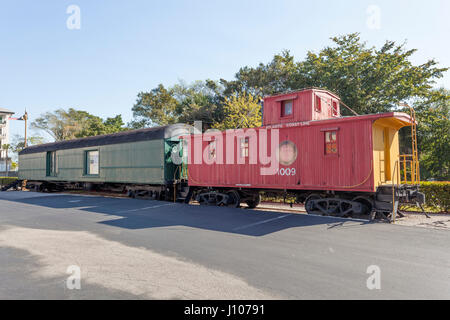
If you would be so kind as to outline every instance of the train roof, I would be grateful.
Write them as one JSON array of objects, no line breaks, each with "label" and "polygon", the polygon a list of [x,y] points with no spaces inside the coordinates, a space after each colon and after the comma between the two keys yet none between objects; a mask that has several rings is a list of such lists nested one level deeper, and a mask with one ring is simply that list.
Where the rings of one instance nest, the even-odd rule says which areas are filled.
[{"label": "train roof", "polygon": [[332,96],[338,100],[340,101],[341,99],[337,94],[325,88],[315,87],[307,87],[301,89],[284,91],[276,94],[264,96],[264,99],[269,98],[274,98],[286,95],[298,93],[308,91],[317,91],[324,92]]},{"label": "train roof", "polygon": [[19,152],[20,155],[27,154],[60,150],[81,148],[106,145],[125,143],[142,141],[163,139],[166,138],[166,131],[170,126],[162,126],[156,127],[127,131],[111,134],[102,135],[62,141],[51,143],[37,145],[28,147]]},{"label": "train roof", "polygon": [[406,126],[410,126],[412,122],[411,116],[405,113],[401,112],[385,112],[387,113],[369,114],[353,116],[347,116],[334,118],[315,120],[310,120],[298,122],[280,124],[276,124],[264,126],[266,128],[279,128],[295,126],[300,125],[312,125],[331,124],[345,122],[350,121],[354,121],[369,120],[376,121],[380,119],[385,119],[391,122],[391,126],[399,128]]}]

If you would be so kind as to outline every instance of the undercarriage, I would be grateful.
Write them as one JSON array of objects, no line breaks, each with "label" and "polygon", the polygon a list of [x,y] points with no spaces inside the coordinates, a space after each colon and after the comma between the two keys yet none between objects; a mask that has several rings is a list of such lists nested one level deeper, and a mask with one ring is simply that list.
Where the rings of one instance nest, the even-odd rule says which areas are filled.
[{"label": "undercarriage", "polygon": [[368,195],[348,193],[326,194],[314,193],[308,196],[305,202],[305,208],[308,214],[316,214],[342,217],[359,216],[369,216],[371,220],[376,219],[385,219],[391,222],[395,221],[396,217],[405,215],[399,209],[401,204],[412,204],[416,205],[423,211],[423,205],[425,202],[425,195],[419,191],[418,185],[399,185],[395,186],[389,185],[384,185],[377,188],[376,192]]}]

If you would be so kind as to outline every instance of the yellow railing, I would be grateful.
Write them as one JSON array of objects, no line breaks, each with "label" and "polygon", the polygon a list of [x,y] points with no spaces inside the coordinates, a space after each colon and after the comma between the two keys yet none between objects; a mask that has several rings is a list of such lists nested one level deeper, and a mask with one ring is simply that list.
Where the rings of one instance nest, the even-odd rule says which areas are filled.
[{"label": "yellow railing", "polygon": [[417,140],[417,129],[416,118],[414,109],[406,104],[400,104],[408,107],[410,111],[411,123],[411,139],[412,143],[411,154],[401,155],[399,157],[399,163],[398,172],[400,176],[399,180],[400,184],[420,184],[420,170],[418,153]]},{"label": "yellow railing", "polygon": [[419,161],[412,155],[400,155],[399,158],[400,167],[399,170],[400,179],[399,180],[400,184],[411,184],[415,185],[420,183],[420,172]]}]

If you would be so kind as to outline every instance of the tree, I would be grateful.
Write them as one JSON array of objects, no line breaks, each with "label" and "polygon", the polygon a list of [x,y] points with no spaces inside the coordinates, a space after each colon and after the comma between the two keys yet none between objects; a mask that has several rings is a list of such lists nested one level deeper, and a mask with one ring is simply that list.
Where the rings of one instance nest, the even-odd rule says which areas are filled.
[{"label": "tree", "polygon": [[[15,134],[12,138],[11,146],[11,150],[15,153],[17,153],[24,149],[24,145],[25,145],[24,141],[24,137],[18,134]],[[27,139],[27,146],[31,146],[40,144],[45,143],[45,139],[43,137],[39,136],[28,136]]]},{"label": "tree", "polygon": [[114,133],[127,130],[128,129],[124,127],[126,123],[124,123],[121,115],[117,115],[117,116],[111,118],[111,117],[106,118],[103,122],[104,127],[104,131],[108,134],[110,133]]},{"label": "tree", "polygon": [[237,80],[227,81],[223,79],[220,80],[226,89],[224,93],[228,96],[232,95],[237,92],[248,92],[257,97],[262,97],[266,95],[270,95],[289,90],[298,68],[293,57],[288,50],[285,50],[280,54],[275,55],[272,61],[267,64],[260,63],[257,68],[245,67],[241,68],[235,76]]},{"label": "tree", "polygon": [[381,48],[369,47],[361,41],[358,33],[332,38],[334,45],[323,49],[318,53],[308,52],[305,61],[296,62],[287,50],[280,55],[276,55],[272,61],[266,65],[262,64],[255,68],[243,67],[236,75],[236,81],[223,82],[226,86],[225,92],[243,90],[254,93],[260,96],[309,87],[322,87],[337,93],[345,104],[361,114],[389,111],[402,101],[418,97],[426,97],[430,95],[436,79],[441,78],[443,74],[449,68],[438,68],[436,60],[430,60],[420,65],[413,65],[410,61],[410,57],[415,53],[416,49],[407,50],[405,43],[399,45],[392,41],[387,41]]},{"label": "tree", "polygon": [[105,121],[101,118],[84,111],[69,108],[68,110],[61,109],[43,114],[33,122],[30,124],[34,128],[39,129],[44,131],[51,135],[56,141],[69,140],[71,139],[103,134],[113,133],[125,130],[127,129],[123,127],[124,124],[120,115],[113,118],[107,118]]},{"label": "tree", "polygon": [[436,68],[437,62],[433,60],[429,60],[424,64],[416,66],[411,63],[409,59],[417,51],[416,49],[406,50],[405,43],[398,45],[393,41],[387,41],[379,50],[374,47],[367,48],[365,43],[360,40],[359,34],[355,33],[349,35],[331,38],[337,46],[324,48],[317,54],[309,52],[305,61],[299,64],[298,74],[291,85],[300,86],[317,86],[327,88],[337,93],[347,105],[351,106],[356,112],[363,114],[389,111],[396,107],[399,102],[416,97],[425,97],[430,94],[434,80],[441,77],[446,68]]},{"label": "tree", "polygon": [[108,134],[115,133],[123,131],[128,129],[123,127],[124,123],[121,115],[117,115],[116,117],[110,118],[103,120],[99,117],[93,116],[87,120],[83,127],[79,132],[75,133],[75,137],[78,138]]},{"label": "tree", "polygon": [[134,118],[130,125],[134,128],[140,128],[157,125],[166,125],[176,123],[177,120],[176,109],[178,102],[174,97],[172,90],[168,90],[161,84],[160,84],[149,92],[142,92],[138,93],[138,97],[136,102],[132,109]]},{"label": "tree", "polygon": [[419,150],[421,154],[420,158],[421,164],[421,175],[423,179],[434,178],[440,180],[450,180],[450,91],[442,89],[436,91],[432,98],[417,101],[414,105],[416,111],[418,123],[418,140]]},{"label": "tree", "polygon": [[226,98],[223,107],[225,116],[223,121],[214,123],[213,128],[219,129],[221,130],[237,128],[247,128],[258,127],[262,125],[261,105],[259,102],[259,98],[255,98],[252,94],[247,93],[244,93]]},{"label": "tree", "polygon": [[223,119],[223,113],[222,104],[224,100],[222,93],[223,89],[220,84],[210,80],[204,81],[197,81],[189,85],[182,82],[166,89],[162,84],[148,92],[140,92],[136,103],[132,109],[134,118],[130,125],[132,128],[140,128],[158,125],[166,125],[180,122],[187,123],[192,123],[195,121],[202,121],[208,128],[214,123]]},{"label": "tree", "polygon": [[[18,166],[18,153],[22,150],[24,149],[24,137],[18,134],[15,134],[12,138],[12,143],[11,141],[10,149],[13,153],[11,165],[11,169],[15,170]],[[40,144],[45,143],[45,139],[43,137],[39,136],[28,136],[27,139],[27,146],[31,146]]]},{"label": "tree", "polygon": [[88,113],[83,111],[78,111],[70,107],[67,111],[63,109],[59,109],[53,112],[47,112],[41,116],[31,123],[31,127],[45,131],[57,141],[67,140],[75,138],[75,134],[80,131],[81,131],[86,121],[90,118]]}]

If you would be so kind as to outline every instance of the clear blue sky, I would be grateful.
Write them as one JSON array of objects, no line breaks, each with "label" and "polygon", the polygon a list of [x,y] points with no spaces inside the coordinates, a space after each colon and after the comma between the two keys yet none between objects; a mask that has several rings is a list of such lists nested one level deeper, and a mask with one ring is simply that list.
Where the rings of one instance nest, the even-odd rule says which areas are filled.
[{"label": "clear blue sky", "polygon": [[[169,86],[182,79],[188,82],[206,79],[231,79],[240,67],[270,61],[274,54],[288,48],[298,61],[303,58],[308,50],[317,51],[330,43],[330,36],[358,32],[371,45],[379,46],[387,39],[399,42],[408,41],[408,48],[419,48],[412,61],[418,65],[433,57],[444,67],[450,66],[450,0],[431,0],[367,1],[355,0],[335,1],[256,1],[242,0],[166,1],[59,0],[23,1],[1,0],[0,5],[0,107],[8,108],[21,115],[26,106],[32,120],[42,112],[71,107],[82,109],[103,117],[121,114],[127,123],[132,117],[131,109],[139,91],[152,89],[160,83]],[[81,9],[81,29],[69,30],[66,25],[68,6],[74,4]],[[375,4],[380,10],[379,29],[369,28],[367,8]],[[14,121],[12,125],[12,133],[23,133],[23,122]],[[450,72],[436,85],[450,88]]]}]

